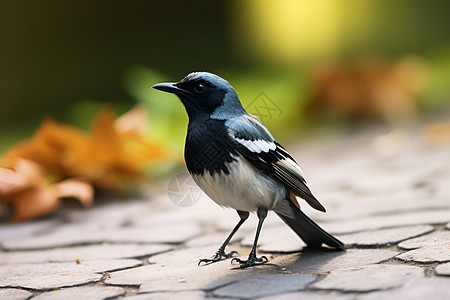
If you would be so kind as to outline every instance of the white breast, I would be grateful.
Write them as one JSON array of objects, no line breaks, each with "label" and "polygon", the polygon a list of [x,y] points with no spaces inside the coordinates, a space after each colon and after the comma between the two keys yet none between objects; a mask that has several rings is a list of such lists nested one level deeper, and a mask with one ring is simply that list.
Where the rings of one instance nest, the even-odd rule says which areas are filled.
[{"label": "white breast", "polygon": [[230,207],[237,210],[246,211],[250,212],[255,211],[260,207],[266,207],[270,210],[276,207],[281,201],[286,199],[288,193],[285,186],[276,180],[269,177],[255,168],[243,158],[239,156],[232,162],[227,164],[227,167],[230,172],[228,175],[224,173],[211,175],[208,171],[201,175],[193,175],[193,179],[202,190],[214,201],[221,206]]}]

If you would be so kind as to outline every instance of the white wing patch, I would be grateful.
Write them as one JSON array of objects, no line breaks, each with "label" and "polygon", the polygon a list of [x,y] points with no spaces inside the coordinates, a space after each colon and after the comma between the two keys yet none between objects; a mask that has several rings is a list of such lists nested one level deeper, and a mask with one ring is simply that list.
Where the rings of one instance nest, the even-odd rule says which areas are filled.
[{"label": "white wing patch", "polygon": [[267,153],[271,150],[275,150],[277,148],[276,147],[275,143],[269,141],[261,140],[255,140],[253,141],[237,138],[234,139],[239,143],[244,146],[252,152],[255,153],[259,153],[263,152]]},{"label": "white wing patch", "polygon": [[275,163],[281,166],[293,174],[299,174],[304,181],[304,177],[305,177],[301,169],[298,165],[298,164],[293,161],[293,160],[287,157],[285,157],[285,158],[278,161]]}]

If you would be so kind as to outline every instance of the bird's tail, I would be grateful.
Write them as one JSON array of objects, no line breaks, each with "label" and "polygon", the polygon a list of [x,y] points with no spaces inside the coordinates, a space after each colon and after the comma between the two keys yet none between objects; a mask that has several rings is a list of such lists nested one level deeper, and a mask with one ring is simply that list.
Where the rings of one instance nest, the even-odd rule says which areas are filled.
[{"label": "bird's tail", "polygon": [[291,202],[290,203],[292,208],[294,212],[294,218],[289,217],[280,213],[276,212],[279,217],[310,247],[320,247],[325,244],[332,248],[343,249],[345,248],[345,244],[325,231],[321,227],[308,217],[296,206]]}]

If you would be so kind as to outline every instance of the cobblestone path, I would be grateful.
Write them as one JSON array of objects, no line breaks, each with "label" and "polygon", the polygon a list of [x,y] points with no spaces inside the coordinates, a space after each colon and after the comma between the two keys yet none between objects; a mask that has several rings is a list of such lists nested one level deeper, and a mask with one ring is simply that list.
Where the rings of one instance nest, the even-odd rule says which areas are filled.
[{"label": "cobblestone path", "polygon": [[[176,206],[170,201],[166,189],[152,190],[148,200],[106,201],[89,210],[64,209],[50,218],[25,223],[0,225],[0,299],[31,299],[35,300],[66,299],[199,299],[209,298],[232,299],[396,299],[450,299],[450,145],[435,147],[427,144],[420,129],[399,135],[380,136],[374,133],[366,133],[323,143],[291,145],[288,149],[302,167],[312,190],[328,210],[326,214],[313,211],[304,204],[302,209],[328,231],[336,235],[347,244],[347,251],[314,250],[301,249],[305,244],[274,214],[270,213],[261,235],[259,251],[269,258],[269,263],[243,270],[235,270],[229,259],[211,265],[197,266],[198,259],[212,256],[239,218],[234,211],[218,207],[204,195],[193,205],[185,207]],[[248,256],[258,218],[252,215],[227,250],[238,250],[242,257]],[[198,191],[194,186],[180,187],[195,196]]]}]

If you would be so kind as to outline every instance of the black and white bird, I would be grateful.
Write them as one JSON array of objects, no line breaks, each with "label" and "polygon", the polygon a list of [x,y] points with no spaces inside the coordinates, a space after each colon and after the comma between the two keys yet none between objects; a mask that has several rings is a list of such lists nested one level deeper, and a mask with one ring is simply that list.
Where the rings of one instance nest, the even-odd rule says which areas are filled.
[{"label": "black and white bird", "polygon": [[235,209],[241,219],[212,258],[202,259],[198,263],[210,263],[231,257],[238,252],[225,253],[225,248],[235,233],[248,217],[250,212],[257,212],[259,221],[252,249],[247,260],[232,258],[243,268],[268,261],[266,257],[257,257],[256,250],[261,228],[269,210],[274,211],[309,247],[319,247],[324,244],[337,249],[345,249],[343,243],[325,231],[303,213],[296,199],[297,196],[304,199],[310,206],[325,213],[325,209],[313,195],[307,185],[302,171],[290,154],[277,142],[269,131],[259,120],[244,109],[234,88],[223,78],[207,72],[192,72],[177,83],[158,83],[153,88],[177,95],[186,109],[189,119],[184,155],[187,167],[197,185],[218,205]]}]

